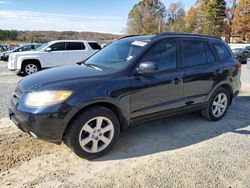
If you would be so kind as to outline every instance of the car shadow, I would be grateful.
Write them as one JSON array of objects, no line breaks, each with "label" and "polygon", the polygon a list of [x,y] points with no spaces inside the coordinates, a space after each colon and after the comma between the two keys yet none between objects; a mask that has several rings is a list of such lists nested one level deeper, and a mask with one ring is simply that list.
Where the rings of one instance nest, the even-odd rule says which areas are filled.
[{"label": "car shadow", "polygon": [[205,141],[210,139],[227,133],[244,134],[249,135],[250,131],[243,129],[250,125],[250,118],[249,114],[250,110],[250,96],[239,96],[234,101],[230,107],[227,114],[222,120],[215,122],[210,122],[205,120],[197,113],[183,114],[176,116],[162,119],[131,127],[126,132],[122,132],[117,142],[112,151],[108,153],[104,156],[93,160],[94,161],[101,161],[123,159],[144,156],[161,152],[176,150],[182,148]]}]

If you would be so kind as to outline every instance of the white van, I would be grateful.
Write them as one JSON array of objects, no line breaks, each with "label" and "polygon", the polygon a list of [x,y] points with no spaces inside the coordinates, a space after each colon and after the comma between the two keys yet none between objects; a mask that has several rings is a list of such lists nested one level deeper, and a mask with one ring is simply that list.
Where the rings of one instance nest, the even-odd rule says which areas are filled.
[{"label": "white van", "polygon": [[32,74],[42,69],[48,68],[65,65],[75,64],[86,59],[101,49],[100,45],[96,41],[74,40],[62,40],[58,41],[54,41],[47,43],[43,45],[39,48],[34,51],[24,52],[19,52],[11,54],[9,58],[8,65],[8,70],[14,71],[18,73],[22,72],[26,75]]}]

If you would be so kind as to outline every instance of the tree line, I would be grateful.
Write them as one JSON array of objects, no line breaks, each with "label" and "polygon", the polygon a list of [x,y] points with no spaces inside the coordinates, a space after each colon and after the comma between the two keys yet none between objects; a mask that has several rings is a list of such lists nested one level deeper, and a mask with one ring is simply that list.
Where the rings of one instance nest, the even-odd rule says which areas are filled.
[{"label": "tree line", "polygon": [[36,42],[43,43],[48,42],[54,40],[94,40],[100,43],[107,43],[119,37],[119,35],[105,33],[87,32],[81,32],[67,31],[63,32],[51,31],[26,31],[6,30],[0,30],[0,41],[10,41],[31,42]]},{"label": "tree line", "polygon": [[161,32],[185,32],[212,35],[224,38],[228,43],[233,38],[239,41],[236,42],[246,41],[250,42],[250,0],[197,0],[194,6],[193,6],[187,11],[185,11],[184,6],[181,1],[172,3],[167,7],[159,0],[141,0],[140,2],[134,5],[128,16],[128,34],[155,34]]}]

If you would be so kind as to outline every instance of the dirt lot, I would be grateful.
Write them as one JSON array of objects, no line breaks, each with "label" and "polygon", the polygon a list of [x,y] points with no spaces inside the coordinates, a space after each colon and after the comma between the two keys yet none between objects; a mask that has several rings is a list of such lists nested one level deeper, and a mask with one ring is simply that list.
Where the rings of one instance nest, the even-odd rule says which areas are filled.
[{"label": "dirt lot", "polygon": [[219,122],[209,122],[201,118],[197,113],[182,115],[160,120],[131,128],[127,131],[122,133],[112,152],[103,157],[90,161],[84,160],[79,158],[75,155],[64,145],[56,145],[34,139],[18,130],[12,122],[7,118],[7,109],[8,99],[13,89],[21,78],[7,71],[4,64],[0,61],[0,183],[0,187],[98,187],[250,187],[250,93],[250,71],[243,66],[242,79],[243,84],[241,92],[232,105],[225,118]]}]

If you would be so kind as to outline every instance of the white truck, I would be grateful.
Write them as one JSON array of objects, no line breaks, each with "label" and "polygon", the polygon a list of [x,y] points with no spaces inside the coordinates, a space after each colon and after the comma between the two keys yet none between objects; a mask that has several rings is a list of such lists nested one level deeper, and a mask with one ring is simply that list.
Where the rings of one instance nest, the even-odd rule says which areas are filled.
[{"label": "white truck", "polygon": [[48,68],[65,65],[75,64],[86,59],[101,49],[100,45],[96,41],[74,40],[60,40],[58,41],[52,41],[43,45],[35,50],[36,51],[20,52],[14,53],[10,55],[8,63],[8,69],[17,73],[22,73],[25,75],[29,75],[43,69]]}]

